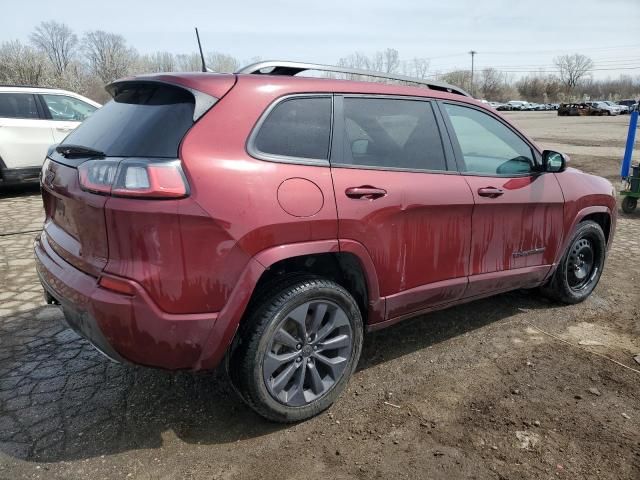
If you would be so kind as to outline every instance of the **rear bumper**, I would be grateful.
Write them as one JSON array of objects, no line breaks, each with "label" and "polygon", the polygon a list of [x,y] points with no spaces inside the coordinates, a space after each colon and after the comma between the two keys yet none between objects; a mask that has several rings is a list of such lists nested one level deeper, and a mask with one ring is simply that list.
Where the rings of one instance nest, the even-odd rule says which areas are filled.
[{"label": "rear bumper", "polygon": [[[157,307],[140,285],[132,281],[128,281],[135,291],[134,295],[127,295],[107,290],[98,286],[98,279],[83,272],[70,265],[52,250],[44,232],[36,239],[34,247],[37,271],[45,291],[59,302],[63,308],[68,325],[79,334],[88,340],[100,351],[110,358],[120,362],[128,362],[173,370],[184,369],[213,368],[220,360],[230,340],[213,335],[218,313],[192,314],[168,314]],[[208,360],[203,364],[201,359],[203,355]]]}]

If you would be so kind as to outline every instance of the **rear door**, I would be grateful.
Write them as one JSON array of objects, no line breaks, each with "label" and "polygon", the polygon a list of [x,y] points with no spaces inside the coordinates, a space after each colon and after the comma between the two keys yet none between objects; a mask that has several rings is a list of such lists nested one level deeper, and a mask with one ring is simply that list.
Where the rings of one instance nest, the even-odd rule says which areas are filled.
[{"label": "rear door", "polygon": [[375,266],[382,296],[386,297],[387,319],[395,318],[434,305],[450,302],[462,296],[466,286],[473,198],[466,182],[455,170],[451,148],[443,145],[440,132],[444,130],[439,114],[430,101],[419,98],[356,96],[336,96],[331,162],[338,214],[339,239],[357,241],[367,249]]},{"label": "rear door", "polygon": [[494,291],[526,287],[543,280],[554,260],[562,239],[564,198],[555,175],[537,171],[535,152],[531,144],[505,122],[481,108],[454,102],[442,102],[442,109],[450,131],[460,170],[473,193],[475,206],[473,211],[469,286],[466,296],[470,297]]},{"label": "rear door", "polygon": [[0,92],[0,157],[7,168],[23,168],[40,166],[45,159],[48,147],[54,142],[53,135],[34,94],[18,92]]}]

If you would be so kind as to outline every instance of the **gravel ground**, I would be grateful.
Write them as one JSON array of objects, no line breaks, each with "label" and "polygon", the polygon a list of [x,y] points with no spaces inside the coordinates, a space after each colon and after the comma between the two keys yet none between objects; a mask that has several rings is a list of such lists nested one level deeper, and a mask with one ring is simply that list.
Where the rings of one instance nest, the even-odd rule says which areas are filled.
[{"label": "gravel ground", "polygon": [[[572,307],[554,305],[529,292],[515,292],[420,317],[367,336],[359,368],[342,398],[324,415],[298,425],[284,426],[265,422],[242,404],[220,373],[171,373],[110,363],[60,323],[61,312],[43,303],[30,248],[43,216],[36,188],[7,191],[0,195],[0,479],[89,479],[116,478],[153,479],[303,478],[362,479],[367,478],[640,479],[640,366],[632,357],[640,352],[640,214],[620,216],[616,238],[600,284],[588,301]],[[574,166],[615,180],[624,144],[628,117],[559,118],[549,111],[507,114],[543,146],[569,152]]]}]

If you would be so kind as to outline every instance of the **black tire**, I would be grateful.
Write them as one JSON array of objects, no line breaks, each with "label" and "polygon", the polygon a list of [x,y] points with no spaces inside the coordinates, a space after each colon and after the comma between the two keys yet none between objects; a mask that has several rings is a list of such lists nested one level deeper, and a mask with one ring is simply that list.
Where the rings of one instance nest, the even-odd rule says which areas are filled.
[{"label": "black tire", "polygon": [[629,214],[634,212],[637,206],[637,198],[629,196],[624,196],[621,205],[623,212]]},{"label": "black tire", "polygon": [[[584,221],[578,225],[570,241],[567,249],[550,280],[540,289],[542,294],[554,300],[567,304],[575,304],[583,301],[590,295],[597,285],[603,270],[606,254],[606,241],[603,229],[594,221]],[[588,261],[579,255],[588,255],[588,251],[592,252],[591,266],[587,269]]]},{"label": "black tire", "polygon": [[[354,299],[343,287],[332,281],[319,278],[297,276],[273,285],[259,296],[248,316],[240,341],[230,358],[228,369],[233,384],[248,406],[266,419],[283,423],[302,421],[317,415],[332,405],[344,389],[358,362],[363,344],[363,321],[358,305]],[[322,339],[315,345],[311,337],[317,332],[334,321],[332,315],[340,315],[340,335],[324,337],[324,342],[329,342],[334,338],[348,337],[349,347],[343,347],[349,352],[339,356],[342,372],[336,373],[319,359],[323,353],[331,354],[339,351],[324,347]],[[283,330],[292,326],[303,328],[304,345],[288,346],[278,340]],[[267,375],[269,360],[276,357],[294,358],[289,355],[297,357]],[[317,305],[326,305],[322,318],[314,331],[312,325]],[[274,386],[275,382],[282,388],[279,394],[288,396],[290,390],[295,392],[289,402],[277,397]],[[297,370],[286,381],[276,382],[286,370]],[[306,306],[303,321],[291,319]],[[323,374],[320,384],[312,382]],[[298,331],[291,334],[297,339]],[[318,395],[307,402],[307,396],[313,397]],[[273,348],[282,349],[274,353]],[[319,345],[321,350],[315,352]]]}]

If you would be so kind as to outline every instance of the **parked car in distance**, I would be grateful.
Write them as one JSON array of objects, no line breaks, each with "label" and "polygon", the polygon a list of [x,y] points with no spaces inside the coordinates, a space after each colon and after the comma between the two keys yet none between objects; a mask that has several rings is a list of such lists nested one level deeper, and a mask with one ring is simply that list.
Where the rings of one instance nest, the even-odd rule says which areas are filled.
[{"label": "parked car in distance", "polygon": [[499,103],[496,108],[496,110],[501,111],[512,111],[513,109],[511,105],[507,103]]},{"label": "parked car in distance", "polygon": [[630,110],[628,106],[626,105],[620,105],[615,103],[611,101],[606,101],[602,102],[608,105],[613,108],[617,108],[618,109],[620,114],[629,114]]},{"label": "parked car in distance", "polygon": [[587,101],[586,104],[596,109],[598,109],[600,114],[610,116],[615,115],[619,115],[621,110],[619,106],[612,103],[607,102],[603,101]]},{"label": "parked car in distance", "polygon": [[[365,331],[380,329],[414,316],[515,289],[540,287],[540,293],[568,305],[586,300],[599,281],[616,226],[616,195],[610,181],[569,168],[565,154],[541,150],[516,126],[456,86],[416,79],[420,87],[293,76],[310,70],[346,73],[363,71],[294,62],[258,62],[233,74],[183,73],[144,75],[119,80],[106,87],[113,98],[50,152],[40,175],[46,222],[34,245],[37,271],[49,302],[61,304],[68,325],[114,360],[171,369],[209,370],[224,362],[234,386],[250,407],[268,419],[283,422],[299,421],[321,413],[338,398],[358,364]],[[400,82],[407,77],[375,73]]]},{"label": "parked car in distance", "polygon": [[517,101],[513,100],[506,103],[511,107],[512,110],[526,110],[528,106],[528,102],[524,101]]},{"label": "parked car in distance", "polygon": [[616,102],[621,106],[626,106],[628,107],[630,112],[638,110],[638,101],[633,99],[626,99]]},{"label": "parked car in distance", "polygon": [[63,90],[36,87],[0,86],[0,185],[25,181],[37,180],[49,146],[60,142],[75,128],[101,105],[76,93]]},{"label": "parked car in distance", "polygon": [[496,109],[500,106],[504,104],[499,103],[501,102],[490,101],[489,104],[492,108]]},{"label": "parked car in distance", "polygon": [[581,103],[561,103],[557,111],[558,116],[593,116],[595,115],[600,116],[604,114],[604,110],[603,110],[596,106],[592,105],[588,103],[583,102]]}]

